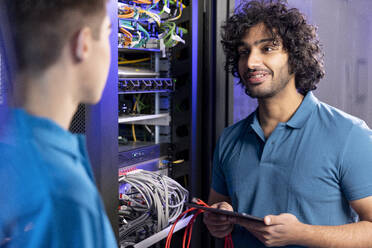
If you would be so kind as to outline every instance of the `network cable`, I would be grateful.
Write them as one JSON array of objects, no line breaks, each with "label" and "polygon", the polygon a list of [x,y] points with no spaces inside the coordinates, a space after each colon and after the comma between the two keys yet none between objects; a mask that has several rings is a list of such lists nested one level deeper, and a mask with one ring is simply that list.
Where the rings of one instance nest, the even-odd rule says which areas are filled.
[{"label": "network cable", "polygon": [[126,223],[120,229],[119,234],[121,242],[124,242],[130,235],[135,233],[144,228],[148,227],[149,223],[156,223],[153,232],[159,232],[170,224],[174,222],[183,211],[184,204],[188,199],[188,191],[175,181],[167,176],[143,170],[137,170],[126,173],[127,174],[119,178],[119,183],[130,185],[124,193],[120,194],[119,198],[122,204],[119,208],[119,213],[124,218]]},{"label": "network cable", "polygon": [[[119,2],[118,4],[119,8],[120,27],[128,31],[133,35],[130,38],[127,33],[120,29],[124,36],[120,34],[119,41],[123,40],[124,46],[135,48],[145,47],[152,37],[159,39],[160,48],[164,53],[164,49],[174,47],[180,42],[185,43],[181,36],[188,33],[186,29],[177,26],[174,21],[175,21],[181,18],[183,11],[186,7],[181,0],[164,0],[162,1],[158,0],[154,1],[148,0],[134,0],[130,1],[126,1],[127,4]],[[142,4],[139,6],[133,6],[127,3],[131,2],[137,4]],[[155,7],[162,10],[158,12],[153,11]],[[156,23],[157,28],[153,27],[150,23]],[[170,8],[174,9],[174,13],[172,12]],[[165,12],[168,15],[164,15]]]},{"label": "network cable", "polygon": [[122,65],[133,64],[140,63],[148,61],[152,60],[151,59],[150,57],[146,57],[148,58],[144,58],[133,60],[128,60],[124,59],[123,61],[119,61],[118,64],[118,65]]},{"label": "network cable", "polygon": [[133,2],[141,4],[150,4],[157,3],[161,0],[153,0],[155,1],[149,0],[133,0]]},{"label": "network cable", "polygon": [[[180,36],[178,35],[176,31],[177,27],[175,23],[173,22],[166,22],[162,24],[161,30],[165,31],[158,37],[162,39],[163,39],[165,47],[168,48],[173,47],[179,43],[180,42],[184,42]],[[188,31],[186,29],[179,27],[178,26],[178,30],[184,34],[187,34]]]},{"label": "network cable", "polygon": [[[128,21],[124,20],[120,20],[119,23],[120,28],[119,30],[127,36],[129,37],[130,41],[130,46],[133,47],[141,47],[150,39],[150,35],[146,29],[141,26],[138,22]],[[133,42],[132,44],[133,38],[133,34],[130,32],[129,31],[135,32],[139,32],[143,33],[145,37],[143,39],[142,36],[138,37],[137,38],[138,42],[134,44]],[[139,36],[138,33],[137,36]]]},{"label": "network cable", "polygon": [[[119,13],[118,17],[121,18],[127,19],[129,18],[133,18],[135,15],[135,9],[133,8],[131,8],[127,6],[122,6],[124,7],[119,9]],[[120,13],[121,12],[123,13]]]},{"label": "network cable", "polygon": [[182,3],[182,0],[178,1],[180,2],[177,1],[177,5],[179,6],[179,15],[175,17],[168,20],[167,20],[168,22],[177,20],[181,18],[182,14],[182,13],[184,6]]}]

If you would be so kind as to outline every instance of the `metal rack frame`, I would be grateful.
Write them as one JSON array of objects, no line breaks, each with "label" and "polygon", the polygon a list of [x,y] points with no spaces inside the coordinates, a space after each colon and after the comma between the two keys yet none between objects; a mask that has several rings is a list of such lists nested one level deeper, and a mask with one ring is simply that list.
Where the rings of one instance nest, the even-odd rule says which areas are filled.
[{"label": "metal rack frame", "polygon": [[[110,0],[108,4],[108,8],[113,26],[111,37],[112,50],[111,65],[107,84],[104,90],[101,102],[94,106],[87,106],[86,113],[86,130],[88,150],[91,159],[92,165],[98,188],[101,193],[108,217],[111,222],[116,237],[118,237],[117,198],[118,192],[118,141],[117,136],[118,124],[118,103],[117,99],[118,93],[118,51],[144,52],[144,49],[138,49],[118,48],[118,38],[116,33],[118,29],[117,0]],[[204,52],[201,48],[204,34],[203,25],[204,24],[203,17],[204,5],[207,0],[192,0],[190,8],[184,12],[190,11],[190,35],[191,39],[189,54],[191,61],[189,69],[191,80],[191,86],[192,90],[190,94],[191,107],[190,112],[190,166],[188,171],[190,180],[190,191],[192,196],[199,196],[205,198],[202,194],[202,187],[201,182],[203,170],[201,159],[204,148],[203,148],[201,131],[202,127],[202,116],[203,104],[202,100],[203,78],[204,73],[203,69],[204,57]],[[200,247],[202,236],[201,232],[195,230],[192,241],[192,247]],[[157,104],[159,104],[159,92],[153,93],[157,95]],[[159,49],[150,49],[154,52],[160,54]],[[159,72],[159,65],[154,64],[155,68]],[[199,229],[198,224],[193,229]],[[146,52],[151,51],[147,48]]]}]

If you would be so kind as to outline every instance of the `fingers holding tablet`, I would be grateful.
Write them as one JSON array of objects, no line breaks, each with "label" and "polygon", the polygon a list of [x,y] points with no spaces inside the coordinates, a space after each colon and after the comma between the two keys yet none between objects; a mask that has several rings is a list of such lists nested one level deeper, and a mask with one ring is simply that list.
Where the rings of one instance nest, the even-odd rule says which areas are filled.
[{"label": "fingers holding tablet", "polygon": [[[212,235],[218,238],[222,238],[226,236],[231,233],[233,229],[233,225],[230,221],[228,216],[216,213],[214,213],[210,211],[205,211],[204,214],[203,221]],[[231,205],[226,202],[220,202],[214,204],[210,206],[211,208],[223,210],[228,211],[233,211],[233,209]]]}]

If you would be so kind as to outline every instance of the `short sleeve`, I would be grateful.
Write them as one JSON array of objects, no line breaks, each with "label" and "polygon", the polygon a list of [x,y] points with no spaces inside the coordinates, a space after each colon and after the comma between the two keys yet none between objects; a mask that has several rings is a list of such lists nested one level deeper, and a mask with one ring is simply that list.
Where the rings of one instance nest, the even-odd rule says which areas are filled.
[{"label": "short sleeve", "polygon": [[221,136],[217,143],[214,153],[213,161],[212,178],[212,184],[211,186],[213,190],[220,194],[225,195],[227,196],[228,194],[227,186],[224,173],[221,162],[220,149],[220,145],[222,138]]},{"label": "short sleeve", "polygon": [[346,141],[343,153],[340,171],[341,175],[341,186],[347,200],[350,201],[361,199],[372,195],[372,132],[364,122],[360,124],[354,125],[351,130]]}]

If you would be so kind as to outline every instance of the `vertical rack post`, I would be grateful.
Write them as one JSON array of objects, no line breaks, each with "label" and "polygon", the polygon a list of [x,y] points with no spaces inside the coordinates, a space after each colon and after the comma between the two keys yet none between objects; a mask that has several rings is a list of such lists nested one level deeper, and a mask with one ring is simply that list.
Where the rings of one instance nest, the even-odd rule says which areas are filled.
[{"label": "vertical rack post", "polygon": [[[160,96],[158,92],[156,92],[155,95],[155,114],[160,114]],[[156,52],[155,55],[155,73],[157,73],[158,74],[160,70],[160,53]],[[159,142],[159,136],[160,138],[159,131],[159,127],[157,124],[155,127],[155,143],[158,144]]]},{"label": "vertical rack post", "polygon": [[3,61],[2,57],[3,59],[1,48],[0,50],[0,105],[2,105],[4,100],[3,89],[4,80],[3,77],[3,70],[2,72],[3,66]]},{"label": "vertical rack post", "polygon": [[105,88],[102,94],[102,99],[98,104],[87,107],[86,122],[86,128],[87,146],[97,186],[102,196],[106,211],[116,237],[118,240],[119,236],[118,216],[117,213],[118,203],[118,122],[118,89],[117,85],[118,81],[118,36],[116,32],[118,29],[117,4],[117,0],[109,0],[107,7],[112,25],[113,32],[110,34],[111,52],[111,64],[107,81]]}]

